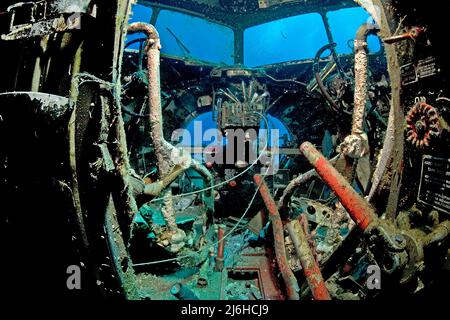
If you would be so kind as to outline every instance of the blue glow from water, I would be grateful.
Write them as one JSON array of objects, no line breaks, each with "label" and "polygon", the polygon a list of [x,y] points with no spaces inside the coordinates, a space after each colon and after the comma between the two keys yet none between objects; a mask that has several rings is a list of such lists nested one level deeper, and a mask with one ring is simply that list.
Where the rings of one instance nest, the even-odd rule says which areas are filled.
[{"label": "blue glow from water", "polygon": [[[142,5],[137,4],[133,6],[133,13],[129,21],[130,24],[136,22],[145,22],[149,23],[151,18],[152,14],[153,11],[151,7],[147,7]],[[126,43],[127,43],[135,39],[141,38],[145,37],[141,34],[133,34],[127,36]],[[139,48],[139,43],[136,43],[132,45],[127,48],[132,49],[138,50]]]},{"label": "blue glow from water", "polygon": [[259,25],[245,30],[244,35],[244,64],[251,67],[295,60],[300,60],[314,57],[317,51],[328,42],[324,24],[320,15],[316,13],[307,14],[283,19]]},{"label": "blue glow from water", "polygon": [[[337,43],[336,51],[341,54],[351,54],[352,50],[347,43],[355,38],[356,32],[361,25],[365,23],[371,23],[372,19],[368,13],[361,7],[354,8],[348,8],[330,12],[327,13],[327,16],[333,36],[333,40]],[[368,41],[369,51],[373,53],[380,51],[380,42],[378,37],[374,36],[369,36]],[[353,42],[349,45],[353,46]]]},{"label": "blue glow from water", "polygon": [[206,20],[181,13],[164,10],[159,14],[156,27],[160,35],[162,44],[162,52],[170,55],[193,58],[210,62],[222,64],[232,64],[234,61],[234,32],[228,27],[210,22]]},{"label": "blue glow from water", "polygon": [[[189,123],[185,128],[189,133],[191,137],[191,141],[182,141],[179,146],[191,146],[195,147],[200,146],[205,147],[212,144],[216,142],[214,138],[210,140],[203,138],[206,131],[212,129],[219,133],[217,123],[213,118],[213,112],[207,112],[198,116]],[[267,119],[269,127],[269,133],[271,129],[279,129],[279,135],[280,139],[278,147],[280,147],[284,144],[284,140],[283,136],[287,137],[287,141],[291,141],[291,136],[286,126],[278,119],[268,114]],[[201,130],[199,130],[198,135],[195,130],[196,124],[197,126],[201,123]],[[226,145],[226,138],[222,138],[222,143],[216,144],[220,146]],[[265,129],[266,127],[265,121],[261,121],[261,129]],[[268,146],[272,146],[271,140],[269,137]]]},{"label": "blue glow from water", "polygon": [[[316,12],[297,16],[285,18],[248,28],[244,32],[244,65],[251,67],[255,67],[263,65],[295,60],[310,59],[314,57],[319,48],[328,43],[324,24],[321,16]],[[228,27],[186,14],[167,10],[162,10],[159,14],[156,24],[162,43],[162,53],[174,56],[192,58],[214,63],[230,65],[234,63],[234,32]],[[372,20],[368,13],[362,7],[354,7],[328,12],[327,16],[334,40],[337,44],[337,52],[341,54],[352,54],[352,42],[359,26]],[[137,4],[133,8],[133,15],[129,22],[149,22],[152,14],[152,8]],[[371,36],[368,41],[370,53],[379,52],[381,45],[377,36]],[[144,36],[135,34],[127,36],[127,41]],[[135,44],[129,48],[139,49],[139,44]]]}]

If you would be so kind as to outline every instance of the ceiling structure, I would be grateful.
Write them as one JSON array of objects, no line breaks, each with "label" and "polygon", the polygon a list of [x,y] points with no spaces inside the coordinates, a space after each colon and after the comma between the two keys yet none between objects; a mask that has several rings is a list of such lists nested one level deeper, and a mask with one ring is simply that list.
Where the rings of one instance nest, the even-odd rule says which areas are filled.
[{"label": "ceiling structure", "polygon": [[144,5],[150,5],[162,8],[176,8],[181,11],[187,11],[198,15],[238,29],[241,29],[286,17],[313,12],[325,12],[330,10],[341,9],[345,7],[354,7],[358,5],[353,1],[347,0],[247,0],[160,0],[156,1],[148,0],[139,0],[138,2]]}]

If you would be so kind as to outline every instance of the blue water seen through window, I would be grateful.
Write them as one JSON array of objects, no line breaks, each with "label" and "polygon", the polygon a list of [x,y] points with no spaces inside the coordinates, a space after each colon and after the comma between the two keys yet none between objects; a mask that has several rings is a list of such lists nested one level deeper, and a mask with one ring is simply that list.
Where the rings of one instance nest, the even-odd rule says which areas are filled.
[{"label": "blue water seen through window", "polygon": [[160,12],[157,20],[156,27],[160,35],[162,44],[162,53],[175,56],[192,58],[214,63],[223,64],[233,64],[234,60],[234,32],[228,27],[208,21],[204,19],[173,11],[164,10]]},{"label": "blue water seen through window", "polygon": [[[147,7],[139,4],[135,4],[132,9],[132,13],[131,17],[129,21],[130,24],[136,22],[144,22],[149,23],[151,18],[152,14],[153,11],[151,7]],[[126,44],[135,39],[144,38],[145,38],[145,36],[141,34],[130,34],[132,35],[128,35],[126,39]],[[137,50],[139,49],[139,42],[129,45],[128,49],[132,49]]]},{"label": "blue water seen through window", "polygon": [[317,13],[311,13],[278,20],[248,28],[244,33],[244,64],[250,67],[253,67],[289,61],[306,59],[314,57],[319,48],[328,43],[325,27],[321,16]]},{"label": "blue water seen through window", "polygon": [[[247,28],[244,32],[244,64],[249,67],[255,67],[283,62],[315,58],[314,57],[318,49],[329,42],[322,18],[318,13],[310,13],[282,19]],[[161,36],[162,48],[162,53],[172,56],[190,58],[212,63],[230,65],[234,64],[234,31],[229,27],[195,16],[171,10],[161,10],[157,18],[156,27]],[[337,53],[342,54],[352,54],[352,45],[358,28],[364,23],[370,22],[371,16],[361,7],[342,9],[328,12],[327,16],[334,41],[337,43]],[[151,7],[137,4],[133,6],[133,13],[129,22],[150,22],[153,10]],[[381,47],[378,37],[370,36],[368,40],[370,53],[377,53]],[[138,34],[127,36],[127,42],[145,36]],[[127,47],[135,50],[139,49],[139,42]]]},{"label": "blue water seen through window", "polygon": [[[160,36],[161,40],[162,48],[161,52],[168,55],[196,59],[217,64],[226,64],[230,65],[234,63],[234,33],[231,28],[194,16],[174,11],[166,10],[162,10],[158,15],[155,26]],[[138,22],[144,22],[149,23],[153,12],[151,7],[137,4],[133,6],[132,13],[129,23]],[[128,43],[135,39],[146,37],[141,34],[133,34],[127,36],[126,42]],[[139,49],[139,43],[134,43],[127,48],[137,50]]]},{"label": "blue water seen through window", "polygon": [[[354,8],[347,8],[329,12],[328,11],[327,16],[334,41],[337,45],[336,49],[339,54],[350,54],[353,52],[352,47],[354,38],[359,27],[363,24],[372,21],[372,19],[368,13],[361,7],[356,7]],[[380,49],[380,42],[378,36],[369,36],[368,43],[369,52],[374,53],[378,52]]]}]

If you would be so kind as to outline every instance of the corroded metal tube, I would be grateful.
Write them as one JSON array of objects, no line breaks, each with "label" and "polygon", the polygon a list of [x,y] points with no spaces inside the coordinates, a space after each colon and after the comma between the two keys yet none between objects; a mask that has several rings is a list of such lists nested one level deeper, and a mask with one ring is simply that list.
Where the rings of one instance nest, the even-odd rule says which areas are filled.
[{"label": "corroded metal tube", "polygon": [[347,157],[359,159],[369,154],[369,146],[364,129],[364,121],[366,109],[367,97],[367,72],[368,64],[367,39],[368,35],[376,33],[377,29],[375,27],[371,28],[367,24],[363,24],[358,30],[354,44],[355,55],[354,62],[355,81],[353,118],[351,134],[345,138],[341,146],[341,150]]},{"label": "corroded metal tube", "polygon": [[[173,161],[177,161],[177,164],[186,168],[190,167],[199,172],[206,180],[211,181],[212,177],[208,170],[189,156],[191,155],[181,155],[179,150],[178,150],[164,138],[163,129],[163,119],[161,103],[160,66],[160,55],[161,45],[159,35],[155,27],[149,24],[137,22],[130,25],[128,31],[131,34],[141,32],[145,34],[149,38],[145,49],[147,54],[148,97],[149,108],[148,112],[150,116],[150,133],[155,149],[157,160],[158,172],[160,179],[165,177],[172,172]],[[178,175],[183,173],[179,171]],[[171,177],[174,179],[177,175]]]},{"label": "corroded metal tube", "polygon": [[[161,45],[159,35],[155,27],[149,24],[137,22],[130,25],[127,32],[131,34],[142,32],[148,37],[146,48],[147,62],[149,119],[150,123],[150,134],[155,150],[157,162],[158,174],[159,182],[150,187],[146,187],[146,194],[157,191],[165,185],[169,185],[172,181],[164,180],[171,172],[171,165],[169,160],[171,157],[174,147],[167,142],[164,138],[163,132],[161,98],[160,75],[160,53]],[[163,216],[168,228],[173,231],[177,229],[176,220],[172,202],[170,190],[165,195],[162,207]],[[179,170],[177,175],[170,177],[174,179],[185,170]]]},{"label": "corroded metal tube", "polygon": [[310,163],[316,170],[319,175],[323,180],[334,192],[344,207],[349,213],[351,217],[362,230],[366,230],[370,224],[378,219],[374,211],[370,206],[353,188],[349,183],[329,162],[311,143],[306,142],[301,145],[300,150]]},{"label": "corroded metal tube", "polygon": [[148,98],[150,125],[150,132],[157,159],[158,172],[159,178],[162,178],[170,172],[170,164],[165,160],[171,153],[171,149],[164,137],[163,133],[161,99],[160,72],[160,53],[161,45],[159,35],[155,27],[149,24],[137,22],[130,25],[128,31],[131,34],[141,32],[147,36],[148,40],[146,48],[147,60],[148,92]]},{"label": "corroded metal tube", "polygon": [[[186,170],[190,167],[199,172],[207,181],[211,186],[213,181],[212,175],[200,164],[193,159],[188,155],[182,154],[181,151],[165,140],[163,132],[163,121],[161,97],[160,70],[160,56],[161,44],[159,35],[155,27],[149,24],[138,22],[130,25],[127,32],[131,34],[142,32],[148,37],[146,48],[147,62],[149,119],[150,123],[150,134],[155,150],[157,160],[158,174],[159,181],[150,186],[146,187],[145,193],[150,195],[160,192]],[[163,209],[165,220],[172,229],[176,226],[173,209],[165,206],[170,205],[167,200],[163,204]]]},{"label": "corroded metal tube", "polygon": [[215,271],[222,271],[224,266],[224,258],[225,242],[224,238],[225,230],[225,226],[220,225],[218,228],[218,234],[217,238],[218,244],[217,254],[215,267]]},{"label": "corroded metal tube", "polygon": [[368,64],[367,49],[367,37],[370,33],[370,29],[367,28],[367,24],[363,24],[358,30],[356,38],[354,41],[355,58],[355,80],[354,103],[354,108],[352,130],[352,134],[360,134],[364,133],[364,128],[363,124],[365,113],[365,109],[367,98],[367,68]]},{"label": "corroded metal tube", "polygon": [[287,228],[298,257],[301,263],[302,269],[313,296],[315,300],[329,300],[331,299],[323,278],[318,264],[309,245],[307,237],[303,229],[298,220],[294,220],[287,224]]},{"label": "corroded metal tube", "polygon": [[294,179],[290,181],[290,182],[285,189],[282,196],[281,197],[278,205],[278,209],[280,209],[286,206],[295,190],[295,189],[315,176],[316,174],[315,170],[311,170],[307,172],[300,175]]},{"label": "corroded metal tube", "polygon": [[258,175],[254,175],[254,180],[257,186],[259,186],[259,190],[271,219],[275,245],[275,251],[277,262],[279,268],[286,286],[288,297],[291,300],[299,300],[299,289],[297,280],[289,267],[287,259],[282,221],[275,202],[271,195],[269,190],[262,176]]},{"label": "corroded metal tube", "polygon": [[180,166],[176,166],[172,172],[162,179],[152,183],[149,183],[145,185],[144,194],[152,196],[157,196],[174,181],[177,177],[181,175],[185,170],[184,168]]},{"label": "corroded metal tube", "polygon": [[[287,205],[295,190],[297,188],[311,179],[315,176],[317,176],[317,172],[313,169],[309,171],[299,175],[299,176],[289,182],[282,195],[279,200],[278,207],[279,210],[283,208]],[[330,160],[331,163],[335,163],[339,158],[339,155],[336,156]]]}]

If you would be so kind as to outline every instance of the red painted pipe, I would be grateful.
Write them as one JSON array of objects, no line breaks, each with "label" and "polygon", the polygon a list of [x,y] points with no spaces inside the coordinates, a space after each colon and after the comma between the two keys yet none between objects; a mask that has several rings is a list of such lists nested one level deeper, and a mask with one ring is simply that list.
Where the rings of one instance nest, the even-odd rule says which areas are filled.
[{"label": "red painted pipe", "polygon": [[361,197],[353,188],[349,183],[328,161],[311,143],[305,142],[300,146],[300,150],[302,153],[308,160],[323,180],[334,192],[344,207],[349,213],[351,217],[362,230],[366,230],[369,225],[378,219],[373,209],[369,205],[366,200]]},{"label": "red painted pipe", "polygon": [[215,270],[217,271],[221,271],[223,270],[224,262],[224,251],[225,243],[224,236],[225,230],[224,226],[219,226],[218,229],[218,250],[216,260]]},{"label": "red painted pipe", "polygon": [[287,228],[302,266],[303,272],[307,281],[312,294],[315,300],[331,300],[330,296],[317,261],[314,256],[305,233],[302,226],[298,220],[294,220],[287,224]]},{"label": "red painted pipe", "polygon": [[265,204],[271,220],[275,245],[275,251],[277,262],[279,268],[286,286],[288,298],[291,300],[299,300],[299,291],[298,282],[288,264],[285,245],[283,226],[277,207],[263,178],[259,175],[255,175],[254,180],[257,186],[259,186],[259,191]]}]

